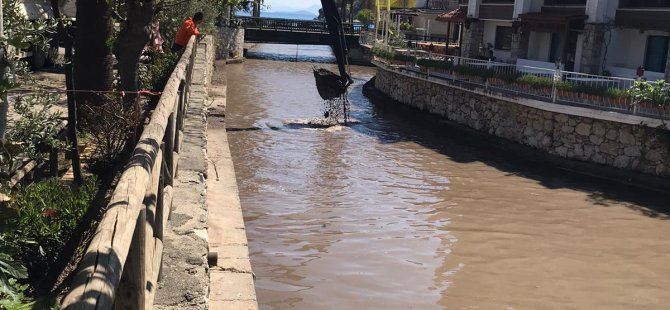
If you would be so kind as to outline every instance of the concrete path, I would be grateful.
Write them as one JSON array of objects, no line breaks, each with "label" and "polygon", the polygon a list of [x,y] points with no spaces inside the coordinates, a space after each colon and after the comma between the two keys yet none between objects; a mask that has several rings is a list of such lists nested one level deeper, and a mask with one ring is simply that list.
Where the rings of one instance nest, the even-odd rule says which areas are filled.
[{"label": "concrete path", "polygon": [[243,216],[239,198],[235,172],[229,147],[225,124],[226,91],[225,72],[225,62],[221,61],[217,65],[210,90],[211,101],[207,130],[209,166],[208,171],[208,193],[207,197],[210,252],[218,252],[218,263],[210,268],[210,309],[228,309],[253,310],[258,309]]}]

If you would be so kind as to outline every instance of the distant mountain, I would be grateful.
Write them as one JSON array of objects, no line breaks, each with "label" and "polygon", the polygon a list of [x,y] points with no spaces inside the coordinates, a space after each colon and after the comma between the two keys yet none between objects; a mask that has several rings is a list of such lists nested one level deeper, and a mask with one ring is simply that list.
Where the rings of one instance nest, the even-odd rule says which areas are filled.
[{"label": "distant mountain", "polygon": [[262,11],[261,14],[262,17],[275,18],[298,19],[307,20],[312,20],[318,16],[319,14],[304,10],[299,11],[286,11],[282,12],[266,11]]},{"label": "distant mountain", "polygon": [[309,7],[304,9],[306,11],[312,12],[317,15],[318,15],[319,10],[322,8],[321,5],[313,5]]}]

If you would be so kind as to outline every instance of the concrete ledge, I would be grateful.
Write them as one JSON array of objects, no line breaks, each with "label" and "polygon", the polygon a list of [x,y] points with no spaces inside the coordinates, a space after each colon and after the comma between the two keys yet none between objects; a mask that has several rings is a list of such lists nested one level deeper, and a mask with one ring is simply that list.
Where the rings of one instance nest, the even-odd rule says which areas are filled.
[{"label": "concrete ledge", "polygon": [[210,253],[217,253],[218,257],[216,264],[210,267],[210,280],[209,309],[235,309],[254,310],[258,309],[254,284],[254,277],[249,256],[248,244],[242,210],[240,202],[234,167],[230,151],[224,120],[226,101],[225,68],[225,61],[216,63],[221,65],[217,70],[213,87],[210,110],[208,121],[208,193],[207,197],[208,219],[208,240]]}]

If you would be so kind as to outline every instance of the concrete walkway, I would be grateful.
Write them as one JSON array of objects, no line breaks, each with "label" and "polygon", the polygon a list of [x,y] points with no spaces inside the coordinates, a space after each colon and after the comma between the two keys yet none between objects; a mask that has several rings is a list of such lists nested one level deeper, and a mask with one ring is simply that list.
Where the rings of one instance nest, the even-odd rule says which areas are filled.
[{"label": "concrete walkway", "polygon": [[210,252],[218,252],[218,263],[210,268],[210,309],[228,309],[253,310],[258,309],[244,222],[238,191],[235,172],[229,147],[225,124],[226,91],[225,68],[225,61],[217,62],[210,92],[211,101],[207,132],[209,165],[208,172],[208,193],[207,197]]}]

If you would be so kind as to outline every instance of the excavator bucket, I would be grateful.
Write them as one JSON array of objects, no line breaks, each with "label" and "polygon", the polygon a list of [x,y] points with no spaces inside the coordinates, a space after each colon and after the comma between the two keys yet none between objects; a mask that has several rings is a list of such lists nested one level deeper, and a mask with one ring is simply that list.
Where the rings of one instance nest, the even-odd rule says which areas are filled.
[{"label": "excavator bucket", "polygon": [[348,50],[346,44],[345,35],[341,19],[334,0],[321,0],[322,5],[326,21],[332,41],[332,49],[336,58],[340,75],[323,68],[314,68],[314,74],[318,91],[321,97],[325,100],[332,100],[344,96],[348,87],[352,82],[351,78],[346,70]]}]

